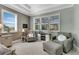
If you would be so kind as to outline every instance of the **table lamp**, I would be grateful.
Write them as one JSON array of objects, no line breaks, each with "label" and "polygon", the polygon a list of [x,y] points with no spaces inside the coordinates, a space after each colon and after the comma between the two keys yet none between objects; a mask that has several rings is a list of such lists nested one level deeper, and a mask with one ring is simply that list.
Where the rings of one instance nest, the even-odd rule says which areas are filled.
[{"label": "table lamp", "polygon": [[22,32],[25,32],[24,28],[23,30],[22,28]]}]

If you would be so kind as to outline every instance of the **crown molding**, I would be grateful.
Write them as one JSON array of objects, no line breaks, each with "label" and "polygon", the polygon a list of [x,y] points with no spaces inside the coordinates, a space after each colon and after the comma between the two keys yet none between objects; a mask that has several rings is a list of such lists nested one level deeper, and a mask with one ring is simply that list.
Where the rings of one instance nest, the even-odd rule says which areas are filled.
[{"label": "crown molding", "polygon": [[42,10],[35,12],[31,13],[34,14],[32,16],[40,15],[43,14],[53,12],[55,11],[64,9],[73,7],[75,5],[61,5],[57,7],[53,7]]},{"label": "crown molding", "polygon": [[4,6],[5,6],[12,9],[17,11],[23,14],[30,16],[40,15],[43,14],[56,11],[59,10],[60,10],[72,7],[75,5],[72,4],[62,4],[58,6],[55,7],[51,6],[41,9],[37,11],[33,11],[29,5],[27,4],[23,5],[25,4],[4,4]]},{"label": "crown molding", "polygon": [[[26,15],[31,16],[31,12],[29,8],[26,6],[27,7],[26,9],[24,5],[16,4],[5,4],[3,5],[14,10],[21,13]],[[27,10],[27,8],[28,8],[28,9]]]}]

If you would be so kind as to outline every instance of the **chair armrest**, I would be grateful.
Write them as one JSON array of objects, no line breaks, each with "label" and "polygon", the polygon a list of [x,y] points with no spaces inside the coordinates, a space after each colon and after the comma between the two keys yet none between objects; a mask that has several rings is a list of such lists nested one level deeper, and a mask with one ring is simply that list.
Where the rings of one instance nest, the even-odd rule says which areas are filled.
[{"label": "chair armrest", "polygon": [[4,55],[15,55],[15,50],[9,50],[8,52],[4,53]]},{"label": "chair armrest", "polygon": [[64,41],[64,50],[66,53],[72,49],[73,47],[73,40],[74,39],[70,38]]},{"label": "chair armrest", "polygon": [[64,46],[66,44],[67,46],[68,43],[73,41],[73,38],[68,38],[70,39],[66,39],[64,42]]}]

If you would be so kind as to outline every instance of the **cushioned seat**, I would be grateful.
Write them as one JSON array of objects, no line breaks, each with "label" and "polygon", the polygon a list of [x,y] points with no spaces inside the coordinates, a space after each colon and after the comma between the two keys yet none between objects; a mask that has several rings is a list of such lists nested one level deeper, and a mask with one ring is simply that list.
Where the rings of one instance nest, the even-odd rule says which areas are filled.
[{"label": "cushioned seat", "polygon": [[63,52],[62,45],[56,43],[51,41],[47,41],[49,42],[44,42],[43,45],[44,50],[50,54],[55,55],[59,55],[63,54]]},{"label": "cushioned seat", "polygon": [[33,37],[28,37],[27,40],[27,42],[32,42],[37,40],[37,38]]}]

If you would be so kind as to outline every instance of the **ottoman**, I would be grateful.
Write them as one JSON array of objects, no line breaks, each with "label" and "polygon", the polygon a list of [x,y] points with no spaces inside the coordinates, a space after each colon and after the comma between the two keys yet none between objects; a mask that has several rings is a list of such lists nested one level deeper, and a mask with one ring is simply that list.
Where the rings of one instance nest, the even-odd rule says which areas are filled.
[{"label": "ottoman", "polygon": [[63,53],[63,46],[59,44],[52,41],[46,41],[48,42],[44,42],[43,45],[43,50],[45,51],[49,54],[54,55],[62,55]]}]

